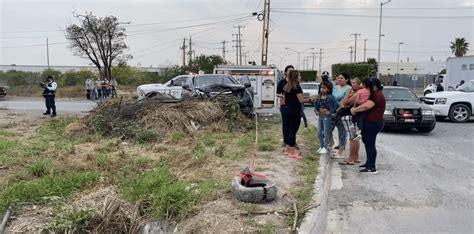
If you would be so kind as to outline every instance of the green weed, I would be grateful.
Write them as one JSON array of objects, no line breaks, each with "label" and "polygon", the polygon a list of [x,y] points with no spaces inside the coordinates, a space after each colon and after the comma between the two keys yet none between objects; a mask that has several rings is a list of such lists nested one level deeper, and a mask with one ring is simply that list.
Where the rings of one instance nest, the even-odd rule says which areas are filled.
[{"label": "green weed", "polygon": [[97,173],[93,172],[72,172],[62,175],[48,175],[29,181],[21,181],[3,186],[0,190],[0,213],[4,211],[8,206],[23,202],[32,201],[39,201],[45,197],[55,196],[66,197],[86,186],[94,184],[99,177]]},{"label": "green weed", "polygon": [[36,177],[40,177],[44,176],[53,172],[53,168],[52,163],[50,160],[40,159],[42,160],[38,160],[31,164],[27,166],[27,169],[30,174]]},{"label": "green weed", "polygon": [[53,215],[52,219],[46,226],[47,229],[58,233],[63,233],[82,232],[86,233],[92,218],[92,211],[87,209],[83,210],[77,210],[65,211],[58,209],[53,210]]},{"label": "green weed", "polygon": [[97,166],[102,167],[106,166],[110,161],[111,159],[110,155],[107,153],[98,153],[95,155],[95,159]]},{"label": "green weed", "polygon": [[172,175],[168,166],[161,165],[138,176],[132,176],[128,178],[123,178],[120,184],[121,195],[130,201],[139,203],[140,207],[156,218],[162,218],[166,214],[173,216],[179,214],[182,210],[187,208],[189,204],[196,200],[196,196],[190,188],[189,184],[178,180]]}]

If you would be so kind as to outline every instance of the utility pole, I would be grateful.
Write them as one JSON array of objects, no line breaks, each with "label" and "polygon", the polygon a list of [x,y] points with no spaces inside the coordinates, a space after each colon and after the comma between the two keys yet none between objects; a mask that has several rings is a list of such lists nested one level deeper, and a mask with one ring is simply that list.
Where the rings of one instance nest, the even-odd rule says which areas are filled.
[{"label": "utility pole", "polygon": [[312,56],[312,70],[314,70],[315,60],[315,54],[317,54],[317,52],[311,52]]},{"label": "utility pole", "polygon": [[242,65],[242,53],[241,48],[243,47],[242,45],[241,28],[245,28],[245,26],[239,25],[233,27],[238,29],[238,33],[232,35],[236,36],[236,40],[232,40],[236,42],[236,45],[234,46],[232,46],[236,48],[236,64],[238,65]]},{"label": "utility pole", "polygon": [[262,42],[262,50],[261,61],[261,65],[267,65],[268,53],[268,39],[269,31],[270,11],[270,0],[265,0],[264,3],[263,23]]},{"label": "utility pole", "polygon": [[366,62],[366,49],[367,51],[366,46],[367,39],[364,39],[364,62]]},{"label": "utility pole", "polygon": [[354,63],[356,63],[357,57],[356,58],[357,44],[357,37],[361,35],[362,34],[354,33],[349,35],[353,36],[351,35],[355,36],[355,40],[354,51]]},{"label": "utility pole", "polygon": [[192,70],[192,57],[193,53],[192,46],[192,36],[190,36],[189,41],[189,49],[188,54],[189,52],[189,69]]},{"label": "utility pole", "polygon": [[48,69],[50,69],[49,54],[49,45],[48,38],[46,38],[47,53],[47,65]]},{"label": "utility pole", "polygon": [[321,68],[322,70],[322,65],[323,51],[322,53],[323,49],[321,48],[320,47],[319,58],[319,73],[322,74]]},{"label": "utility pole", "polygon": [[352,63],[352,61],[353,55],[352,57],[353,53],[353,47],[351,46],[349,47],[350,51],[350,63]]},{"label": "utility pole", "polygon": [[183,59],[182,57],[183,61],[182,62],[184,68],[186,65],[186,47],[187,49],[186,42],[186,38],[183,38],[183,44],[180,48],[182,51]]},{"label": "utility pole", "polygon": [[243,53],[244,59],[244,65],[247,65],[247,58],[249,54],[249,52],[247,51]]},{"label": "utility pole", "polygon": [[226,50],[226,46],[225,48],[226,41],[224,41],[226,40],[222,41],[223,46],[222,49],[222,55],[224,62],[225,60],[225,54],[227,51]]}]

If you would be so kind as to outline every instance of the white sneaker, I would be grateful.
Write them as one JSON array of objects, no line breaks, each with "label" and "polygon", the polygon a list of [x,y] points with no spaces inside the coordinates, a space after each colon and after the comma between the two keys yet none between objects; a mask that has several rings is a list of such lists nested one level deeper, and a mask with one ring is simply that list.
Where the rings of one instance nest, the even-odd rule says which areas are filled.
[{"label": "white sneaker", "polygon": [[321,154],[327,154],[328,152],[329,151],[325,148],[323,148],[318,152]]},{"label": "white sneaker", "polygon": [[317,151],[317,153],[321,153],[320,152],[323,148],[320,147]]}]

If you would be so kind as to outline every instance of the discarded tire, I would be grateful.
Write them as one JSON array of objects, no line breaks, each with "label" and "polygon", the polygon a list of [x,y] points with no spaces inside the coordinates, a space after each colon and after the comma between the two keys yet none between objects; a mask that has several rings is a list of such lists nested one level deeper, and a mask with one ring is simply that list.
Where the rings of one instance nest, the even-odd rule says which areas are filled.
[{"label": "discarded tire", "polygon": [[250,179],[245,187],[243,183],[243,179],[239,176],[234,176],[232,182],[232,191],[235,197],[239,200],[245,202],[258,203],[262,203],[271,201],[275,199],[277,195],[277,189],[276,184],[272,181],[267,179],[263,179],[253,176]]}]

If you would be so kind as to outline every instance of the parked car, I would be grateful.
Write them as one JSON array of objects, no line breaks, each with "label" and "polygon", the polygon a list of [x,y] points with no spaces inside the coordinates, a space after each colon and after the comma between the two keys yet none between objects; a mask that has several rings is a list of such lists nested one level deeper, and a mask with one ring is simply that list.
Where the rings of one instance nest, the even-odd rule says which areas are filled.
[{"label": "parked car", "polygon": [[467,122],[473,114],[474,100],[474,80],[470,80],[457,88],[455,91],[445,92],[439,92],[428,94],[424,99],[424,103],[430,106],[434,109],[436,117],[439,119],[445,119],[447,116],[453,122],[458,123],[463,122]]},{"label": "parked car", "polygon": [[[304,82],[300,84],[300,85],[303,91],[303,94],[305,98],[309,98],[311,96],[317,96],[319,92],[319,85],[321,84],[314,82]],[[307,103],[310,105],[311,105],[311,103]]]},{"label": "parked car", "polygon": [[386,100],[386,108],[384,112],[384,129],[401,128],[409,129],[410,128],[415,128],[420,132],[426,133],[430,132],[435,128],[436,120],[434,112],[432,108],[424,103],[408,88],[397,86],[385,86],[382,91]]},{"label": "parked car", "polygon": [[5,86],[0,86],[0,98],[2,98],[6,96],[7,95],[6,88]]}]

